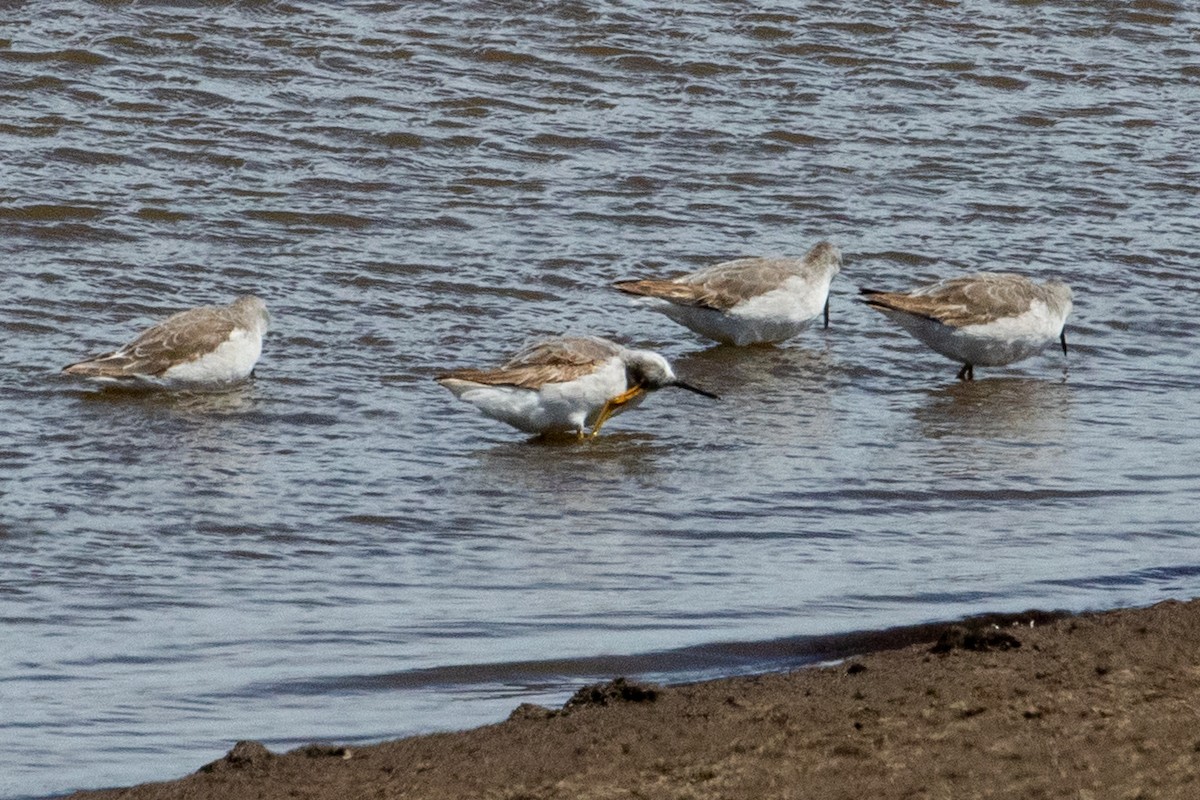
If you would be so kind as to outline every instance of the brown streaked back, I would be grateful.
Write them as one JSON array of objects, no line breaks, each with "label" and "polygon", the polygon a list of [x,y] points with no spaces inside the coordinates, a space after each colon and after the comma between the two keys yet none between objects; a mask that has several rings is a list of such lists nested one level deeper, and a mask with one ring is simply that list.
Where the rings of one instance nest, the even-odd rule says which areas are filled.
[{"label": "brown streaked back", "polygon": [[63,372],[71,375],[116,379],[159,376],[173,366],[195,360],[211,352],[227,340],[235,328],[244,325],[240,308],[236,310],[226,306],[204,306],[180,312],[149,328],[130,343],[116,350],[64,367]]},{"label": "brown streaked back", "polygon": [[455,380],[490,385],[507,385],[538,391],[544,384],[567,382],[592,373],[601,365],[625,351],[620,345],[598,337],[557,337],[532,344],[522,349],[499,368],[458,370],[436,376],[437,381]]},{"label": "brown streaked back", "polygon": [[947,279],[909,292],[886,292],[869,289],[861,289],[865,302],[876,309],[898,311],[926,318],[954,327],[984,324],[1003,318],[1018,316],[1029,310],[1034,300],[1050,301],[1046,287],[1039,286],[1024,276],[1008,273],[983,273]]},{"label": "brown streaked back", "polygon": [[802,259],[761,259],[753,258],[724,262],[702,270],[675,278],[662,280],[651,279],[619,282],[613,285],[619,290],[627,293],[655,297],[679,304],[702,307],[725,311],[740,303],[776,288],[786,280],[796,274],[796,268],[802,264]]},{"label": "brown streaked back", "polygon": [[728,261],[669,279],[649,279],[620,281],[613,284],[615,288],[628,294],[654,297],[678,304],[727,311],[743,302],[778,288],[788,279],[798,276],[815,281],[831,269],[836,272],[841,260],[840,251],[831,243],[823,241],[814,246],[801,258],[747,258]]}]

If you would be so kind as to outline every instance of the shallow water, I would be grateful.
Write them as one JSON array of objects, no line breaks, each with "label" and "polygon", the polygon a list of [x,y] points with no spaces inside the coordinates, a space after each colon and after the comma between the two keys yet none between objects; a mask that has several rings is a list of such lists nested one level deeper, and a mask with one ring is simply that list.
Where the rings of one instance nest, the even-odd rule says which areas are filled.
[{"label": "shallow water", "polygon": [[[21,6],[0,22],[2,276],[0,562],[0,797],[36,795],[183,775],[249,737],[281,749],[316,739],[359,742],[498,720],[522,700],[557,704],[583,682],[621,672],[667,681],[806,662],[806,638],[1022,607],[1106,608],[1198,594],[1197,504],[1200,500],[1200,370],[1193,352],[1200,130],[1200,14],[1184,3],[903,3],[882,11],[842,2],[745,8],[741,3],[384,3],[113,4],[70,1]],[[721,394],[721,402],[665,390],[585,444],[535,443],[457,403],[430,378],[444,367],[493,365],[533,336],[566,331],[604,334],[663,351],[686,378]],[[981,268],[1067,279],[1077,292],[1067,360],[1057,351],[957,384],[956,369],[854,300],[857,285],[896,288]],[[616,278],[664,274],[746,254],[800,254],[821,237],[839,243],[847,261],[833,288],[833,323],[776,348],[716,349],[606,288]],[[63,364],[120,343],[169,312],[251,291],[266,298],[275,320],[255,382],[226,396],[174,397],[100,394],[55,374]]]}]

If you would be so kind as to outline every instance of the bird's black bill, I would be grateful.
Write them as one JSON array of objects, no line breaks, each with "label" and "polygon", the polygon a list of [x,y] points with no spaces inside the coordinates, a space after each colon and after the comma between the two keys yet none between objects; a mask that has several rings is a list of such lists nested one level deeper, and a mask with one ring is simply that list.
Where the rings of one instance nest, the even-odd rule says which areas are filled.
[{"label": "bird's black bill", "polygon": [[721,399],[718,395],[690,384],[680,381],[676,381],[670,385],[713,399]]},{"label": "bird's black bill", "polygon": [[1065,331],[1065,327],[1061,333],[1060,339],[1063,352],[1066,356],[1068,352],[1067,341]]},{"label": "bird's black bill", "polygon": [[828,298],[824,307],[824,328],[828,329],[830,320],[830,304]]}]

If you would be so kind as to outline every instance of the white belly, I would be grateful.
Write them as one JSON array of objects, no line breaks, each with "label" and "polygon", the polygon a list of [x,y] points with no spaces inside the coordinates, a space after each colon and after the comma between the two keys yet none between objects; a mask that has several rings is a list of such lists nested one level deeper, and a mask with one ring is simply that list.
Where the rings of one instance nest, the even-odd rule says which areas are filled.
[{"label": "white belly", "polygon": [[243,381],[249,376],[261,354],[262,336],[251,331],[237,329],[232,332],[228,340],[209,353],[199,358],[170,367],[155,380],[162,385],[175,388],[194,387],[219,387]]},{"label": "white belly", "polygon": [[883,311],[912,335],[936,352],[955,361],[976,366],[1002,366],[1025,359],[1041,351],[1060,335],[1064,319],[1050,313],[1042,303],[1034,303],[1032,308],[1020,316],[1004,318],[980,325],[973,325],[956,328],[922,317],[887,310]]},{"label": "white belly", "polygon": [[[495,386],[450,379],[442,380],[443,385],[461,399],[475,406],[484,414],[528,433],[581,432],[592,422],[608,400],[623,393],[627,387],[624,364],[615,357],[605,366],[586,376],[567,383],[549,383],[536,390],[500,385]],[[631,402],[617,411],[635,406],[637,402]]]}]

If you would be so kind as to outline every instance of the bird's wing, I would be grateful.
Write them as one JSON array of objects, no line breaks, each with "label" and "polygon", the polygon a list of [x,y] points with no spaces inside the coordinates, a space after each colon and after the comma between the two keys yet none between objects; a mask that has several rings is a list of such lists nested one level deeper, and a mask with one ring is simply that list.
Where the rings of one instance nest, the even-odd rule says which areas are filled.
[{"label": "bird's wing", "polygon": [[923,317],[955,327],[988,323],[1000,318],[1020,315],[1028,310],[1032,302],[1037,296],[1037,286],[1023,276],[1001,273],[965,276],[949,279],[906,293],[886,292],[864,289],[865,302],[876,308],[899,311]]},{"label": "bird's wing", "polygon": [[786,280],[799,274],[805,263],[804,259],[786,258],[746,258],[721,263],[676,278],[661,280],[652,279],[624,281],[614,284],[616,288],[627,293],[655,297],[681,305],[694,306],[726,311],[742,302],[777,288]]},{"label": "bird's wing", "polygon": [[206,306],[183,311],[146,330],[133,341],[117,350],[66,367],[63,372],[88,376],[117,378],[160,375],[172,366],[194,360],[212,351],[228,339],[235,327],[233,316],[226,307]]},{"label": "bird's wing", "polygon": [[538,391],[544,384],[567,382],[592,373],[603,363],[620,354],[621,346],[603,339],[583,337],[560,337],[539,342],[522,349],[501,367],[493,369],[465,369],[439,375],[437,379],[461,380],[488,385],[506,385]]}]

